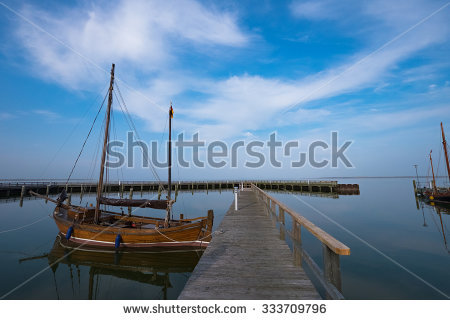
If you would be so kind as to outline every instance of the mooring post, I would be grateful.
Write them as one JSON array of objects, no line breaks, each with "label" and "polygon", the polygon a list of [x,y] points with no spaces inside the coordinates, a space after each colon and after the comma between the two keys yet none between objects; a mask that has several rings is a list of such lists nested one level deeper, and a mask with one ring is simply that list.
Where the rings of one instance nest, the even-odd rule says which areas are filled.
[{"label": "mooring post", "polygon": [[158,200],[160,200],[161,196],[161,187],[159,184],[158,189]]},{"label": "mooring post", "polygon": [[141,191],[140,189],[141,193],[141,198],[143,195],[143,183],[141,183]]},{"label": "mooring post", "polygon": [[[133,196],[133,187],[130,187],[129,195],[129,199],[132,200]],[[132,210],[131,206],[129,206],[128,209],[128,215],[131,216]]]},{"label": "mooring post", "polygon": [[23,205],[23,199],[25,192],[25,185],[22,185],[20,199],[20,204],[19,204],[21,208]]},{"label": "mooring post", "polygon": [[332,251],[327,245],[323,244],[323,253],[324,273],[326,280],[332,284],[341,292],[342,290],[341,274],[340,269],[340,264],[339,255]]},{"label": "mooring post", "polygon": [[120,192],[120,196],[121,200],[123,198],[124,188],[124,184],[122,184],[119,180]]},{"label": "mooring post", "polygon": [[[50,196],[49,195],[50,186],[49,183],[46,187],[46,197]],[[45,203],[48,203],[48,199],[47,200],[46,198]]]},{"label": "mooring post", "polygon": [[66,201],[67,205],[71,205],[71,198],[72,194],[71,191],[68,195],[67,202]]}]

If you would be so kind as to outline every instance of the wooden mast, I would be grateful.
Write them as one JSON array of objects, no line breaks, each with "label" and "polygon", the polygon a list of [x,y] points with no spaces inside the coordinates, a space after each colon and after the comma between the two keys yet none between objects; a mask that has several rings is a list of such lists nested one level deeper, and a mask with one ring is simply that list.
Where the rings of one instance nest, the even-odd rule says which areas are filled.
[{"label": "wooden mast", "polygon": [[442,141],[444,149],[445,157],[446,161],[447,171],[449,178],[450,181],[450,168],[448,156],[447,145],[444,132],[443,125],[441,121],[441,127],[442,137]]},{"label": "wooden mast", "polygon": [[169,135],[168,154],[168,199],[170,202],[171,196],[171,184],[172,186],[171,177],[171,168],[172,164],[171,153],[171,143],[172,145],[171,136],[171,123],[173,116],[172,102],[171,104],[170,102],[169,117]]},{"label": "wooden mast", "polygon": [[433,180],[433,194],[435,194],[437,192],[436,185],[435,177],[434,172],[433,164],[431,155],[432,151],[431,149],[429,156],[431,165]]},{"label": "wooden mast", "polygon": [[106,120],[104,140],[102,154],[100,169],[100,174],[97,189],[97,195],[95,211],[95,216],[94,220],[97,225],[99,223],[100,213],[99,206],[100,208],[100,199],[102,195],[103,184],[104,172],[105,170],[106,152],[109,135],[110,115],[111,108],[112,104],[112,99],[114,80],[114,74],[115,64],[112,64],[111,73],[110,85],[109,90],[108,102],[106,114]]},{"label": "wooden mast", "polygon": [[172,102],[170,103],[169,116],[169,133],[168,154],[168,192],[167,201],[168,199],[167,213],[165,221],[165,227],[167,228],[169,224],[171,211],[172,204],[171,199],[171,190],[172,186],[171,177],[171,168],[172,164],[171,149],[171,143],[172,145],[171,136],[171,124],[173,116],[173,113]]}]

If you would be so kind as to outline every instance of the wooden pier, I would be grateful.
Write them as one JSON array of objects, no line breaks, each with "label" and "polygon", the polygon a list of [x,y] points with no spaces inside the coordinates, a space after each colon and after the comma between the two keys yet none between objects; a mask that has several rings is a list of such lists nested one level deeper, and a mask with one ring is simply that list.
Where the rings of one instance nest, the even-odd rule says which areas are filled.
[{"label": "wooden pier", "polygon": [[[326,293],[326,298],[344,299],[340,291],[342,286],[340,276],[339,255],[350,255],[350,249],[304,218],[283,205],[251,183],[251,187],[241,190],[238,199],[238,210],[235,211],[234,201],[226,214],[212,240],[179,297],[179,299],[306,299],[321,299],[320,295],[302,267],[302,260],[307,262],[318,282]],[[301,247],[301,230],[302,226],[312,233],[324,244],[324,273]],[[285,213],[293,217],[292,232],[285,229]],[[294,239],[294,253],[290,250],[285,240],[286,234]],[[280,230],[275,227],[278,220],[282,226]],[[278,216],[276,213],[278,205]]]}]

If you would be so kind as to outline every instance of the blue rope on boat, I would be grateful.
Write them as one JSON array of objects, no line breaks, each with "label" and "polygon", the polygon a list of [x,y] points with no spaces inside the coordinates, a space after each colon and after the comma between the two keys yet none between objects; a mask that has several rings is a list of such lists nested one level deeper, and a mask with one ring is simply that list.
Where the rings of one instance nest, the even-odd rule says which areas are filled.
[{"label": "blue rope on boat", "polygon": [[66,237],[67,240],[69,240],[72,235],[73,231],[73,226],[70,226],[67,232],[65,237]]}]

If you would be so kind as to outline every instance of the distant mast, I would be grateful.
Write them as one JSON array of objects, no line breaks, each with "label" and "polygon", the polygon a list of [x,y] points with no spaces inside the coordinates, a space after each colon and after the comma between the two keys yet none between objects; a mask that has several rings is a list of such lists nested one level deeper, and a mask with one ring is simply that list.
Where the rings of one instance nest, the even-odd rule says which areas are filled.
[{"label": "distant mast", "polygon": [[433,193],[434,195],[437,191],[435,178],[433,164],[431,155],[432,151],[433,150],[431,150],[429,155],[432,172],[433,182]]},{"label": "distant mast", "polygon": [[450,182],[450,168],[448,156],[447,145],[444,132],[443,125],[441,121],[441,126],[442,138],[442,142],[444,150],[446,162],[448,176]]},{"label": "distant mast", "polygon": [[97,189],[97,195],[94,220],[97,225],[99,223],[100,213],[99,206],[100,208],[100,199],[102,195],[103,183],[105,167],[106,155],[107,145],[109,137],[110,114],[112,104],[113,94],[114,78],[114,74],[115,64],[112,64],[111,73],[110,85],[109,89],[108,102],[106,114],[106,120],[104,140],[102,154],[100,169],[100,174]]}]

